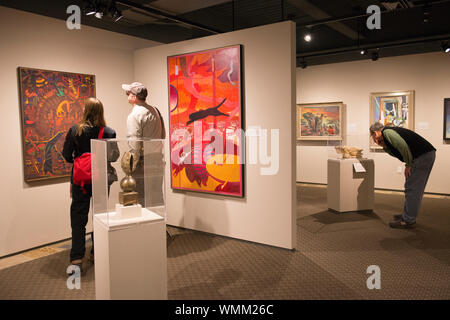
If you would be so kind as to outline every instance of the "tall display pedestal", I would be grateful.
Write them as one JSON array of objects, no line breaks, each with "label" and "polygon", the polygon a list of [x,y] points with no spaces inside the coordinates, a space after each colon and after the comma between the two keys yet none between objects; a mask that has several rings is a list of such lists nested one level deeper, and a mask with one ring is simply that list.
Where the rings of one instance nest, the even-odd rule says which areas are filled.
[{"label": "tall display pedestal", "polygon": [[123,217],[116,217],[117,213],[101,214],[94,215],[95,278],[96,300],[122,299],[133,299],[137,300],[144,299],[160,300],[167,299],[167,268],[166,227],[164,219],[159,215],[143,207],[141,216],[123,219]]},{"label": "tall display pedestal", "polygon": [[[349,159],[328,159],[327,172],[328,179],[327,198],[328,208],[338,212],[363,211],[372,211],[374,204],[374,163],[373,159],[359,159],[351,158]],[[358,172],[358,163],[362,165],[364,172]]]}]

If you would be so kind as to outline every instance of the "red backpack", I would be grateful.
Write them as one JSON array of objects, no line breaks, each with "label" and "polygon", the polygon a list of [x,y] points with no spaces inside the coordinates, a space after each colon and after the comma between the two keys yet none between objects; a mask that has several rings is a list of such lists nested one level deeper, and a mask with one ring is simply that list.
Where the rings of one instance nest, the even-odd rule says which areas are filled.
[{"label": "red backpack", "polygon": [[[86,190],[84,189],[84,185],[93,183],[92,182],[91,157],[91,153],[86,152],[80,156],[74,159],[73,170],[73,184],[80,186],[83,193],[86,193]],[[98,139],[102,139],[104,130],[104,127],[101,127],[99,133]]]}]

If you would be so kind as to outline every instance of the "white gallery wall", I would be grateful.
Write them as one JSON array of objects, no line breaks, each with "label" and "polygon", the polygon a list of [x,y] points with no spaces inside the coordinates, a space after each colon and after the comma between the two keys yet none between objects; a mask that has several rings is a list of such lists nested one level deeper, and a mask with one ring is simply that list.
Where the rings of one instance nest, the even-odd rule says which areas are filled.
[{"label": "white gallery wall", "polygon": [[[239,44],[243,45],[243,56],[242,60],[243,72],[245,128],[256,126],[270,130],[279,128],[279,172],[275,175],[261,175],[260,169],[268,166],[259,164],[245,164],[245,199],[203,194],[192,192],[174,192],[170,187],[170,168],[166,165],[166,196],[168,224],[290,249],[295,247],[296,228],[295,155],[295,24],[290,21],[259,27],[135,51],[135,72],[136,80],[145,83],[149,90],[148,102],[160,108],[168,131],[168,105],[167,56]],[[169,147],[169,139],[166,140],[166,151]],[[171,160],[166,153],[166,162]]]},{"label": "white gallery wall", "polygon": [[[357,135],[367,135],[365,148],[368,148],[369,109],[369,96],[371,92],[380,92],[404,90],[415,90],[415,131],[432,143],[437,150],[436,161],[425,192],[433,193],[450,194],[450,171],[448,165],[450,158],[450,144],[446,144],[443,139],[443,100],[450,97],[450,54],[437,52],[424,54],[385,58],[381,58],[377,61],[367,60],[306,67],[306,69],[297,68],[297,103],[313,103],[342,101],[346,108],[345,122],[348,134]],[[297,141],[297,181],[313,183],[327,183],[327,158],[329,154],[326,142],[312,141]],[[403,190],[404,179],[403,172],[398,172],[399,167],[403,169],[401,162],[385,153],[371,153],[364,155],[374,159],[375,163],[375,187],[384,189]]]},{"label": "white gallery wall", "polygon": [[33,247],[71,237],[70,218],[69,179],[28,184],[24,182],[23,169],[21,117],[19,102],[17,67],[23,67],[91,74],[96,75],[97,97],[104,103],[106,123],[116,130],[118,137],[126,138],[126,117],[131,109],[121,88],[122,83],[134,81],[134,49],[150,47],[158,43],[85,26],[80,30],[67,30],[65,21],[41,16],[0,6],[0,37],[1,41],[0,62],[0,102],[1,106],[0,127],[1,143],[0,170],[1,174],[0,195],[1,212],[0,217],[0,257]]}]

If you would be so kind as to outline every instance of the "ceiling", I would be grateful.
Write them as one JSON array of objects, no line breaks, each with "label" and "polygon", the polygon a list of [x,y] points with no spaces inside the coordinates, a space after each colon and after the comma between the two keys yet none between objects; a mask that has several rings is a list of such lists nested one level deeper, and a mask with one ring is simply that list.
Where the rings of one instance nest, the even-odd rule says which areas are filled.
[{"label": "ceiling", "polygon": [[[116,0],[116,7],[123,13],[123,18],[116,22],[109,15],[99,19],[93,16],[82,15],[81,25],[87,25],[164,43],[169,43],[289,20],[294,21],[297,27],[297,66],[302,67],[321,64],[366,59],[373,59],[400,55],[440,51],[444,43],[450,41],[450,0],[402,0],[398,1],[386,0],[202,0],[121,0]],[[69,5],[76,4],[82,8],[86,7],[87,0],[0,0],[0,5],[65,20],[69,17],[65,10]],[[367,7],[375,4],[381,8],[381,29],[368,30],[366,23],[370,15],[366,13]],[[303,39],[306,33],[310,33],[313,41],[307,42]],[[361,54],[362,49],[367,49],[365,55]],[[106,2],[112,0],[96,0]]]}]

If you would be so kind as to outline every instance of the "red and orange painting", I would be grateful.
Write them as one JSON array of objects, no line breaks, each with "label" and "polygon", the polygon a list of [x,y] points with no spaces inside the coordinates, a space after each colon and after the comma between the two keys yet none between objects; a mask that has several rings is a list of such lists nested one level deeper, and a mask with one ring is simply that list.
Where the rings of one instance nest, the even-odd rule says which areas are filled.
[{"label": "red and orange painting", "polygon": [[241,45],[233,46],[168,57],[169,105],[171,173],[171,185],[173,189],[186,190],[225,195],[243,197],[243,162],[241,157],[243,146],[241,142],[243,136],[242,128],[241,57]]},{"label": "red and orange painting", "polygon": [[95,97],[95,76],[82,74],[35,69],[18,67],[22,117],[24,176],[25,181],[42,180],[70,176],[72,165],[67,163],[61,155],[66,134],[69,128],[81,120],[83,113],[84,101],[89,97]]}]

